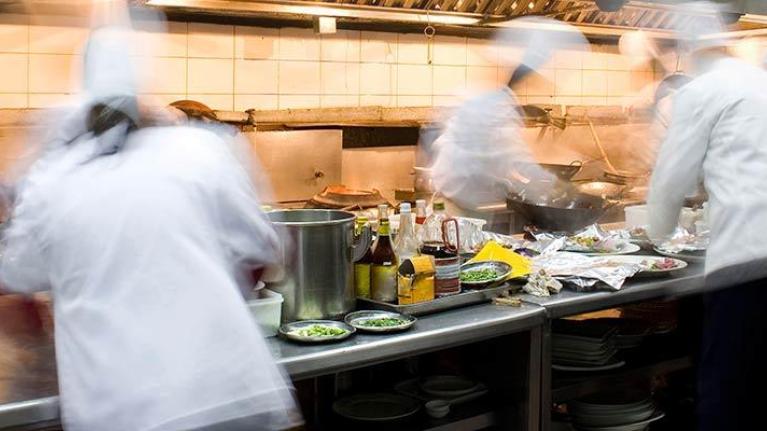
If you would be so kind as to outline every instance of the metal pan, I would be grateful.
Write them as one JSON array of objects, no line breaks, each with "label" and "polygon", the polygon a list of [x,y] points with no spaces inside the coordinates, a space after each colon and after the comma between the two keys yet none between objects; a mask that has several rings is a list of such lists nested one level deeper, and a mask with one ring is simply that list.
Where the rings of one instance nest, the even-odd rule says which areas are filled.
[{"label": "metal pan", "polygon": [[574,194],[564,201],[557,202],[556,206],[536,205],[511,197],[507,198],[507,207],[518,213],[539,228],[548,230],[572,232],[597,222],[602,215],[616,203],[599,197],[582,194]]},{"label": "metal pan", "polygon": [[[356,329],[361,331],[377,333],[388,333],[405,331],[413,326],[417,320],[415,317],[404,314],[393,312],[378,310],[364,310],[352,312],[346,315],[345,322]],[[382,318],[389,318],[400,319],[404,321],[401,325],[384,327],[367,326],[363,323],[368,320]]]},{"label": "metal pan", "polygon": [[476,289],[487,287],[500,283],[506,280],[512,271],[512,267],[507,263],[500,261],[482,261],[478,262],[468,263],[461,266],[461,273],[474,270],[491,269],[496,272],[496,277],[490,280],[476,281],[461,281],[461,285],[463,288]]},{"label": "metal pan", "polygon": [[[302,343],[322,343],[339,341],[348,338],[356,332],[355,328],[343,322],[328,320],[306,320],[284,324],[280,327],[279,332],[280,336],[286,339]],[[316,325],[326,326],[343,329],[345,333],[333,336],[306,336],[295,333],[296,331]]]}]

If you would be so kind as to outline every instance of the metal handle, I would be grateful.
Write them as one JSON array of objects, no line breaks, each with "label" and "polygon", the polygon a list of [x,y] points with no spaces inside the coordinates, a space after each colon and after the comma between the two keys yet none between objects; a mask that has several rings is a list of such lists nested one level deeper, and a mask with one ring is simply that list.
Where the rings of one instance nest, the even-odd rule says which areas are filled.
[{"label": "metal handle", "polygon": [[353,241],[352,246],[352,258],[353,262],[360,260],[365,254],[370,247],[372,242],[372,231],[369,225],[365,225],[358,234],[355,232]]},{"label": "metal handle", "polygon": [[[442,239],[446,249],[457,254],[460,246],[460,242],[459,225],[457,219],[453,218],[450,218],[442,221]],[[456,232],[456,243],[454,247],[451,243],[450,245],[447,227],[451,222],[454,223]]]}]

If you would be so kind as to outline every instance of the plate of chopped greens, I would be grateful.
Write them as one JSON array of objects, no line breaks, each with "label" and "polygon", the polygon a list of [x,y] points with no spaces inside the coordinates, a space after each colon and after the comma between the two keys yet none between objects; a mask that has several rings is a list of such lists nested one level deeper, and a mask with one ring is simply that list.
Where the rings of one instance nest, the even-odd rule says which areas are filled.
[{"label": "plate of chopped greens", "polygon": [[383,333],[404,331],[412,327],[417,320],[415,317],[394,312],[375,310],[364,310],[350,313],[346,315],[345,320],[346,323],[358,330],[368,332]]},{"label": "plate of chopped greens", "polygon": [[476,289],[493,285],[504,281],[508,278],[512,271],[511,265],[501,261],[481,261],[477,262],[467,263],[461,266],[460,277],[460,282],[463,287]]},{"label": "plate of chopped greens", "polygon": [[279,331],[280,335],[289,340],[307,343],[319,343],[343,340],[349,337],[356,331],[355,328],[343,322],[327,320],[305,320],[282,325]]}]

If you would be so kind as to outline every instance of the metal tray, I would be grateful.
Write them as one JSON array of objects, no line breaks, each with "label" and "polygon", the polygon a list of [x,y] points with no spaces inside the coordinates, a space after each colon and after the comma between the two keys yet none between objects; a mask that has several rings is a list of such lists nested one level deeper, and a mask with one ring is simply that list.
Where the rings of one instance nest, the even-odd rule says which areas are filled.
[{"label": "metal tray", "polygon": [[414,316],[421,316],[461,307],[490,301],[494,298],[499,296],[506,291],[519,289],[521,285],[506,283],[500,286],[485,289],[475,290],[468,290],[459,294],[437,298],[431,301],[414,304],[402,305],[387,303],[365,298],[358,298],[357,301],[359,309],[371,309],[384,310]]},{"label": "metal tray", "polygon": [[[339,341],[348,338],[356,332],[355,328],[343,322],[327,320],[307,320],[303,321],[292,322],[282,325],[279,330],[279,335],[288,340],[303,343],[323,343]],[[347,331],[346,333],[334,336],[303,336],[293,333],[293,331],[309,327],[314,325],[319,325],[335,327]]]},{"label": "metal tray", "polygon": [[[364,310],[352,312],[346,315],[345,322],[359,331],[375,333],[383,333],[400,332],[411,328],[417,320],[415,317],[399,313],[380,310]],[[366,326],[360,323],[366,320],[379,318],[394,318],[403,320],[405,322],[397,326],[381,327]]]}]

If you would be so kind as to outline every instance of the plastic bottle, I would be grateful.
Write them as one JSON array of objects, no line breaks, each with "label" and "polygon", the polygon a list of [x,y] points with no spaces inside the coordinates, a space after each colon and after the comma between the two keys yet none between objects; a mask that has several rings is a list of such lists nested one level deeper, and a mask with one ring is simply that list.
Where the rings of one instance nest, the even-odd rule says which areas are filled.
[{"label": "plastic bottle", "polygon": [[401,262],[405,259],[418,255],[419,243],[415,233],[415,228],[410,203],[402,203],[400,206],[400,220],[398,233],[394,247],[398,262]]}]

